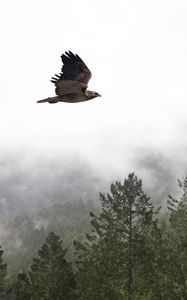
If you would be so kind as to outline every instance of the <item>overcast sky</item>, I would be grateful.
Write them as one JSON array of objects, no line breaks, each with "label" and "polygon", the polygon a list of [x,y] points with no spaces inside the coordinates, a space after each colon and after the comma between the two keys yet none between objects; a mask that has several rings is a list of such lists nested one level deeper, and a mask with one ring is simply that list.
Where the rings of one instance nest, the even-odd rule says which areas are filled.
[{"label": "overcast sky", "polygon": [[[82,157],[91,162],[95,168],[101,168],[116,172],[120,166],[136,169],[135,163],[139,154],[141,159],[144,152],[150,156],[152,151],[158,151],[172,159],[174,165],[178,165],[179,161],[184,168],[186,146],[187,116],[187,1],[174,0],[128,0],[105,1],[73,0],[62,1],[34,0],[30,1],[20,0],[1,0],[0,19],[0,64],[1,98],[0,121],[0,144],[2,149],[8,151],[23,151],[45,157],[61,157],[62,160],[70,155]],[[44,104],[36,104],[36,100],[42,99],[54,95],[54,87],[50,80],[51,76],[60,72],[61,66],[60,56],[66,49],[78,54],[92,71],[92,78],[89,84],[89,88],[100,93],[103,97],[84,103],[71,104],[59,103],[54,105]]]}]

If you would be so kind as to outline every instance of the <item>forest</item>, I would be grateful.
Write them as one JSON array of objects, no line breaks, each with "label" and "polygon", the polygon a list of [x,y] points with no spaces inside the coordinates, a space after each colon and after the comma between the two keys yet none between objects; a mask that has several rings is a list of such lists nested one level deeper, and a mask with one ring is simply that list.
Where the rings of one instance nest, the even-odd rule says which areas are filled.
[{"label": "forest", "polygon": [[[187,299],[187,176],[179,182],[180,195],[176,198],[170,195],[167,202],[167,211],[163,213],[161,207],[155,206],[144,190],[142,180],[132,172],[122,182],[118,181],[113,182],[108,193],[100,193],[100,202],[98,206],[94,205],[91,201],[86,203],[80,200],[74,203],[56,204],[45,210],[38,211],[35,215],[24,214],[18,215],[9,222],[9,241],[0,252],[0,299],[37,300],[87,299],[94,300],[132,300]],[[12,236],[16,236],[15,241]]]}]

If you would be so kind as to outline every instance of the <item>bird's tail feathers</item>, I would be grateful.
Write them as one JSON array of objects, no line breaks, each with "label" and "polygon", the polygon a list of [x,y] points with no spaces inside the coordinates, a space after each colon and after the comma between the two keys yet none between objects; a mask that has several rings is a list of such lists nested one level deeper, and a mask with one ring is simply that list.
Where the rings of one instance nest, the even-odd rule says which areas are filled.
[{"label": "bird's tail feathers", "polygon": [[45,99],[41,100],[38,100],[37,103],[46,103],[47,102],[51,104],[53,103],[57,103],[59,100],[58,96],[54,96],[56,97],[49,97]]}]

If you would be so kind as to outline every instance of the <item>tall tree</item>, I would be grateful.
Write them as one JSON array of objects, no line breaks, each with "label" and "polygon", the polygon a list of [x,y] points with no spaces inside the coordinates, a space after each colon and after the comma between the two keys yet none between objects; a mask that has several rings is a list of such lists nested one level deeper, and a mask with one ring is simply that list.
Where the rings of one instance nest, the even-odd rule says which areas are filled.
[{"label": "tall tree", "polygon": [[[74,295],[73,291],[75,287],[75,283],[71,265],[65,258],[66,252],[67,251],[62,248],[62,244],[60,238],[52,232],[50,232],[38,253],[38,258],[34,258],[30,273],[29,273],[28,277],[24,274],[18,276],[17,285],[16,292],[17,290],[17,299],[26,299],[39,300],[64,300],[73,299]],[[29,298],[23,298],[27,294]]]},{"label": "tall tree", "polygon": [[150,286],[154,280],[153,272],[154,248],[151,242],[151,232],[155,223],[154,218],[153,206],[143,190],[142,185],[142,181],[132,172],[123,183],[117,181],[111,185],[110,191],[107,195],[100,193],[101,208],[101,212],[99,216],[91,213],[92,234],[87,235],[87,241],[82,244],[75,242],[77,254],[77,265],[78,269],[77,280],[78,291],[80,299],[119,299],[134,299],[137,291],[142,295],[150,292]]},{"label": "tall tree", "polygon": [[172,286],[173,294],[173,299],[187,299],[187,175],[182,182],[179,179],[179,186],[181,190],[181,198],[177,199],[169,195],[168,207],[171,212],[169,221],[170,225],[169,240],[170,249],[171,249],[169,256],[170,256],[170,271],[168,275],[170,284]]}]

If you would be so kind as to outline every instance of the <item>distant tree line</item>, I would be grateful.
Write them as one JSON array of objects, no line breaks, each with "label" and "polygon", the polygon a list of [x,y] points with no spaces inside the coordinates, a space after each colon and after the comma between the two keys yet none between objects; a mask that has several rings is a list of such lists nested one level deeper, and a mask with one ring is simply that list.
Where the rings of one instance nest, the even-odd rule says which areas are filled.
[{"label": "distant tree line", "polygon": [[142,182],[133,172],[122,182],[117,181],[111,184],[110,192],[106,194],[100,194],[101,209],[99,214],[91,212],[91,229],[83,242],[74,241],[75,252],[72,263],[67,261],[66,254],[67,249],[63,248],[61,238],[53,232],[49,233],[32,264],[28,273],[20,272],[13,284],[9,285],[6,275],[8,266],[2,260],[3,251],[0,249],[0,300],[10,299],[23,300],[71,300],[155,300],[187,300],[187,177],[178,183],[181,189],[181,196],[178,200],[169,195],[168,206],[170,213],[168,222],[160,220],[159,209],[154,207],[150,199],[143,190]]}]

